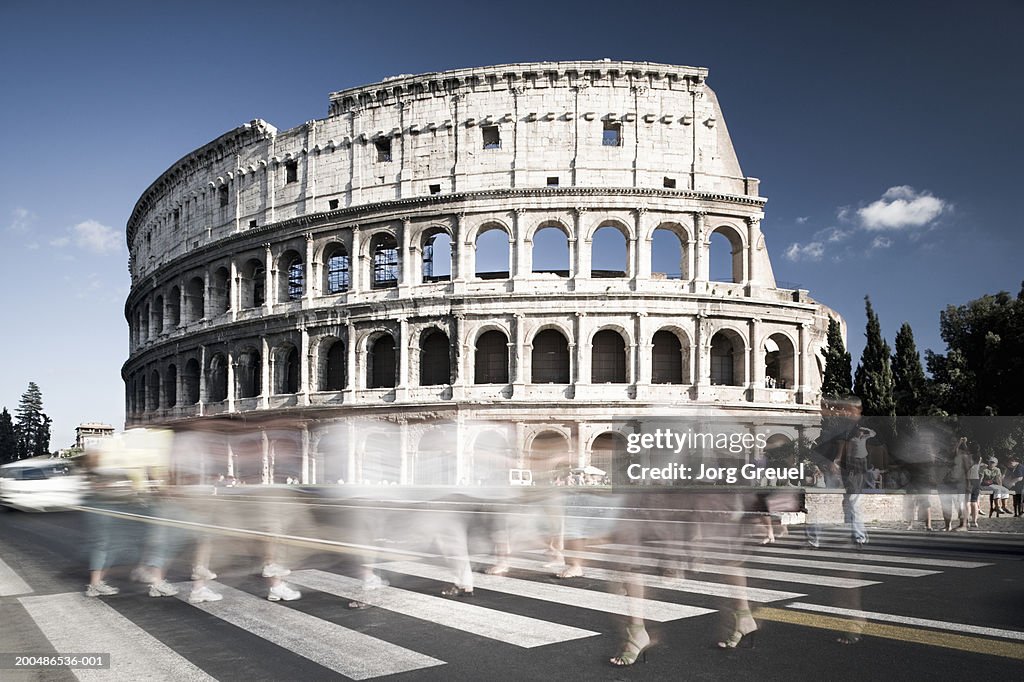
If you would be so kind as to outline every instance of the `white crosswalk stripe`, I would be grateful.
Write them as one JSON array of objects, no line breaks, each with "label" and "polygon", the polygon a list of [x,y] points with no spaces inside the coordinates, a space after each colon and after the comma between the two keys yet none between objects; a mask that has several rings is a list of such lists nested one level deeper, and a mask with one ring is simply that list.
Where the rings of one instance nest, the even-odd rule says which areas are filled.
[{"label": "white crosswalk stripe", "polygon": [[[922,555],[910,556],[876,553],[830,551],[816,548],[813,552],[813,557],[847,559],[893,563],[900,563],[943,568],[961,568],[972,569],[993,565],[985,562],[943,559]],[[749,553],[782,554],[788,555],[799,554],[807,556],[808,552],[807,548],[769,545],[744,544],[739,546],[741,550]],[[654,544],[689,547],[699,549],[736,549],[736,545],[703,541],[692,542],[667,540],[669,541],[655,541]]]},{"label": "white crosswalk stripe", "polygon": [[[561,553],[566,557],[592,561],[622,564],[641,567],[665,568],[717,575],[736,576],[773,581],[849,589],[878,584],[878,581],[853,578],[748,568],[739,566],[714,565],[696,562],[661,559],[639,556],[626,556],[619,554],[566,550]],[[529,550],[533,553],[542,553],[546,550]]]},{"label": "white crosswalk stripe", "polygon": [[28,594],[33,592],[32,588],[9,566],[0,558],[0,596],[11,596],[23,594]]},{"label": "white crosswalk stripe", "polygon": [[[208,582],[209,586],[224,597],[222,601],[198,603],[193,606],[342,675],[358,680],[416,670],[445,664],[441,660],[395,645],[385,641],[290,608],[216,582]],[[178,597],[187,603],[190,583],[178,584],[179,592]]]},{"label": "white crosswalk stripe", "polygon": [[[745,598],[752,602],[765,603],[798,598],[806,595],[800,593],[756,588],[743,588],[732,584],[690,580],[681,578],[643,574],[632,572],[605,569],[594,567],[587,567],[584,574],[588,577],[613,582],[627,582],[641,579],[646,587],[730,598]],[[544,562],[533,560],[511,557],[505,562],[511,567],[534,572],[551,574],[551,570]],[[485,557],[472,557],[473,561],[493,564],[496,562]]]},{"label": "white crosswalk stripe", "polygon": [[289,583],[369,604],[380,608],[517,646],[528,648],[599,635],[596,632],[495,610],[461,602],[391,587],[383,587],[371,590],[364,590],[360,580],[318,570],[302,570],[289,575]]},{"label": "white crosswalk stripe", "polygon": [[[618,594],[603,593],[564,585],[555,585],[499,576],[475,574],[474,579],[476,587],[493,591],[581,608],[628,616],[642,614],[645,619],[663,622],[713,613],[712,609],[647,599],[641,599]],[[376,568],[418,577],[447,582],[451,577],[451,571],[442,567],[416,562],[389,562],[372,565]]]},{"label": "white crosswalk stripe", "polygon": [[51,595],[22,597],[18,599],[56,651],[62,653],[110,653],[110,669],[77,669],[74,674],[83,682],[94,680],[173,680],[202,681],[214,679],[98,598],[85,597],[81,592]]},{"label": "white crosswalk stripe", "polygon": [[857,563],[852,561],[845,563],[783,557],[769,557],[722,552],[711,552],[668,548],[662,547],[658,548],[645,546],[620,544],[604,544],[595,546],[597,548],[618,551],[641,551],[647,553],[663,554],[671,556],[683,556],[704,559],[749,563],[769,563],[775,565],[815,569],[908,577],[921,577],[938,573],[938,571]]},{"label": "white crosswalk stripe", "polygon": [[1024,631],[1011,630],[928,619],[890,614],[803,603],[788,604],[788,608],[884,622],[889,622],[951,631],[961,634],[976,634],[991,637],[1024,641]]}]

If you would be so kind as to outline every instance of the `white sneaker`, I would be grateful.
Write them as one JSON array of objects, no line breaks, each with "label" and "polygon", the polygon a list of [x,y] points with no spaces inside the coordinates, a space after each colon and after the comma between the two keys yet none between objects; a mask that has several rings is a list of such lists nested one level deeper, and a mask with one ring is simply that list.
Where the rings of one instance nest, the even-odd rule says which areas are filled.
[{"label": "white sneaker", "polygon": [[290,575],[291,571],[283,566],[271,563],[266,565],[263,567],[262,576],[266,578],[279,577],[284,577]]},{"label": "white sneaker", "polygon": [[301,597],[301,593],[282,582],[270,588],[267,599],[271,601],[290,601],[297,600]]},{"label": "white sneaker", "polygon": [[119,593],[119,589],[111,586],[101,580],[99,583],[88,585],[85,593],[87,597],[111,596]]},{"label": "white sneaker", "polygon": [[192,569],[191,580],[216,580],[217,575],[204,566],[197,566]]},{"label": "white sneaker", "polygon": [[204,586],[192,590],[188,599],[189,603],[215,602],[223,599],[223,595],[215,592],[208,587]]},{"label": "white sneaker", "polygon": [[160,580],[159,582],[155,582],[150,585],[149,592],[149,597],[175,596],[179,590],[165,580]]},{"label": "white sneaker", "polygon": [[130,578],[132,581],[146,584],[157,582],[157,578],[154,574],[155,569],[148,566],[137,566],[131,571]]},{"label": "white sneaker", "polygon": [[362,587],[365,590],[373,590],[380,589],[389,585],[388,581],[385,580],[375,574],[363,580]]}]

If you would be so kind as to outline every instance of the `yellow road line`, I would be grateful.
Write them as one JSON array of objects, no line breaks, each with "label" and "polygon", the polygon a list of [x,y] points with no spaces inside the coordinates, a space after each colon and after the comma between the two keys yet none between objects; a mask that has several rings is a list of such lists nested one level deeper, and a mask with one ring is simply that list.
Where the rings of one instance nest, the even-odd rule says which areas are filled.
[{"label": "yellow road line", "polygon": [[780,622],[848,633],[860,631],[865,635],[980,654],[1004,657],[1024,661],[1024,644],[994,640],[951,633],[946,633],[901,626],[858,621],[851,619],[772,608],[761,608],[754,613],[755,618],[769,621]]}]

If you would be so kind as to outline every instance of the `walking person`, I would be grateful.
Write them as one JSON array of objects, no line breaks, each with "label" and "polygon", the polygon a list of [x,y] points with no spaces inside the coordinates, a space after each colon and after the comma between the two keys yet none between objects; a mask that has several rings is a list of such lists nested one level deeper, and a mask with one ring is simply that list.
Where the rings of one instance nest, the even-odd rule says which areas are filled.
[{"label": "walking person", "polygon": [[959,519],[959,524],[955,530],[966,530],[965,515],[965,502],[967,490],[967,483],[970,464],[966,449],[966,438],[961,438],[955,446],[944,476],[939,485],[940,500],[944,522],[943,531],[953,531],[953,512],[955,508]]}]

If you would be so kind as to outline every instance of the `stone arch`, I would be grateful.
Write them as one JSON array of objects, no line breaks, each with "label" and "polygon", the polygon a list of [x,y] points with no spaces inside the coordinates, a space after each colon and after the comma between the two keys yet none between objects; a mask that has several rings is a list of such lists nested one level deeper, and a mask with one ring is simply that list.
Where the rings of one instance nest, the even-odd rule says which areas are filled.
[{"label": "stone arch", "polygon": [[713,385],[726,385],[739,386],[743,385],[745,377],[745,361],[746,351],[744,337],[735,330],[726,327],[716,331],[710,340],[710,380]]},{"label": "stone arch", "polygon": [[422,279],[425,283],[441,281],[450,281],[452,277],[453,265],[455,261],[455,242],[451,232],[447,227],[440,225],[433,225],[420,231],[419,237],[422,257]]},{"label": "stone arch", "polygon": [[470,242],[473,246],[474,261],[473,270],[476,277],[482,279],[507,279],[511,273],[512,241],[511,231],[503,223],[495,221],[489,221],[482,224],[475,229]]},{"label": "stone arch", "polygon": [[[746,241],[743,232],[735,226],[729,223],[722,223],[709,231],[706,240],[709,267],[708,274],[709,280],[716,281],[730,281],[734,283],[742,283],[746,276]],[[714,272],[719,261],[717,257],[720,248],[724,248],[724,244],[714,245],[715,237],[721,235],[728,244],[731,256],[728,260],[730,268],[729,278],[725,278],[725,273]]]},{"label": "stone arch", "polygon": [[589,239],[590,243],[591,277],[598,278],[615,278],[628,277],[630,273],[631,249],[630,245],[631,231],[618,221],[606,220],[597,225]]},{"label": "stone arch", "polygon": [[549,325],[538,330],[534,335],[531,341],[531,382],[535,384],[543,383],[568,384],[571,380],[571,362],[569,350],[569,337],[559,326]]},{"label": "stone arch", "polygon": [[392,231],[387,229],[382,229],[372,232],[367,241],[368,262],[370,269],[370,278],[371,288],[376,289],[396,287],[400,279],[402,263],[398,239]]},{"label": "stone arch", "polygon": [[652,376],[651,380],[653,384],[687,384],[691,383],[689,376],[689,361],[690,342],[685,332],[675,327],[662,327],[656,331],[652,337]]},{"label": "stone arch", "polygon": [[165,308],[164,297],[160,294],[156,294],[153,305],[154,311],[153,321],[154,335],[159,335],[163,333],[164,329],[164,324]]},{"label": "stone arch", "polygon": [[304,295],[306,288],[306,281],[305,264],[302,255],[296,249],[287,249],[277,260],[277,301],[282,302],[300,300]]},{"label": "stone arch", "polygon": [[203,319],[205,314],[205,302],[204,297],[205,285],[204,281],[201,277],[195,276],[187,281],[185,289],[186,317],[188,323],[196,322]]},{"label": "stone arch", "polygon": [[241,351],[236,354],[234,360],[235,394],[236,398],[241,399],[258,397],[262,392],[262,365],[260,352],[254,346],[244,346]]},{"label": "stone arch", "polygon": [[199,403],[200,399],[200,383],[201,368],[198,360],[193,357],[186,361],[184,370],[182,376],[183,400],[186,405],[194,405]]},{"label": "stone arch", "polygon": [[179,327],[181,323],[181,289],[175,284],[171,289],[167,299],[168,319],[168,323],[172,329]]},{"label": "stone arch", "polygon": [[347,346],[343,340],[335,336],[328,336],[322,338],[317,345],[317,391],[342,391],[347,385]]},{"label": "stone arch", "polygon": [[220,402],[226,400],[228,396],[228,382],[227,359],[223,353],[218,352],[212,355],[208,363],[207,370],[207,400],[210,402]]},{"label": "stone arch", "polygon": [[472,471],[471,480],[479,485],[508,485],[508,469],[517,468],[516,451],[513,445],[514,437],[495,428],[488,428],[475,435],[472,444]]},{"label": "stone arch", "polygon": [[626,473],[628,466],[627,439],[625,435],[617,431],[605,431],[596,435],[590,443],[588,461],[589,465],[604,471],[609,480],[615,483],[624,483],[628,481]]},{"label": "stone arch", "polygon": [[146,409],[150,411],[155,411],[161,408],[161,396],[162,382],[160,374],[158,370],[154,368],[149,371],[149,379],[147,389],[147,398]]},{"label": "stone arch", "polygon": [[367,425],[367,430],[357,445],[357,452],[361,453],[359,464],[360,481],[365,484],[378,485],[385,483],[397,483],[401,481],[402,454],[395,444],[400,441],[399,435],[396,428],[388,428],[382,424],[375,424],[371,426]]},{"label": "stone arch", "polygon": [[492,327],[479,331],[474,342],[474,384],[507,384],[509,380],[509,338],[504,330]]},{"label": "stone arch", "polygon": [[394,388],[398,382],[399,355],[400,350],[396,344],[395,337],[390,331],[379,331],[366,336],[366,368],[367,388],[371,389],[382,388]]},{"label": "stone arch", "polygon": [[430,427],[419,438],[415,451],[412,480],[417,485],[454,485],[456,472],[457,432],[454,425],[444,424]]},{"label": "stone arch", "polygon": [[167,366],[165,378],[163,382],[164,386],[164,399],[165,405],[169,408],[173,408],[177,406],[178,400],[178,374],[177,367],[173,362]]},{"label": "stone arch", "polygon": [[295,394],[299,392],[301,385],[301,362],[297,346],[291,342],[286,342],[272,349],[273,375],[272,393],[276,395]]},{"label": "stone arch", "polygon": [[692,248],[692,241],[689,230],[683,224],[675,222],[664,222],[659,224],[650,232],[651,250],[651,268],[652,278],[677,279],[685,281],[691,279],[688,250]]},{"label": "stone arch", "polygon": [[766,336],[762,343],[765,383],[765,388],[794,389],[796,384],[797,371],[796,364],[797,356],[796,349],[797,345],[787,333],[779,331]]},{"label": "stone arch", "polygon": [[556,472],[566,471],[575,465],[573,454],[570,446],[571,440],[568,434],[552,428],[544,428],[533,435],[526,448],[526,456],[525,467],[533,472],[534,481],[546,481],[552,479]]},{"label": "stone arch", "polygon": [[351,276],[352,266],[349,251],[345,244],[339,241],[330,241],[322,251],[323,273],[322,292],[328,295],[333,295],[348,291],[351,286]]},{"label": "stone arch", "polygon": [[546,273],[555,274],[562,277],[571,277],[573,270],[571,260],[571,250],[568,242],[572,237],[572,230],[561,221],[548,219],[531,228],[527,241],[532,247],[531,263],[533,273]]},{"label": "stone arch", "polygon": [[247,259],[239,271],[239,293],[240,299],[239,304],[242,309],[262,307],[266,302],[266,273],[264,261],[259,258],[253,257]]},{"label": "stone arch", "polygon": [[419,385],[424,386],[446,385],[452,383],[451,372],[451,345],[448,335],[442,330],[434,325],[424,329],[420,336],[419,349],[420,353],[419,372]]},{"label": "stone arch", "polygon": [[210,298],[209,305],[212,315],[224,314],[230,310],[230,297],[231,293],[230,278],[230,270],[225,266],[220,266],[214,270],[211,276]]},{"label": "stone arch", "polygon": [[629,379],[629,352],[627,346],[629,342],[628,334],[618,328],[611,326],[606,326],[596,331],[590,339],[591,353],[591,383],[627,383]]}]

